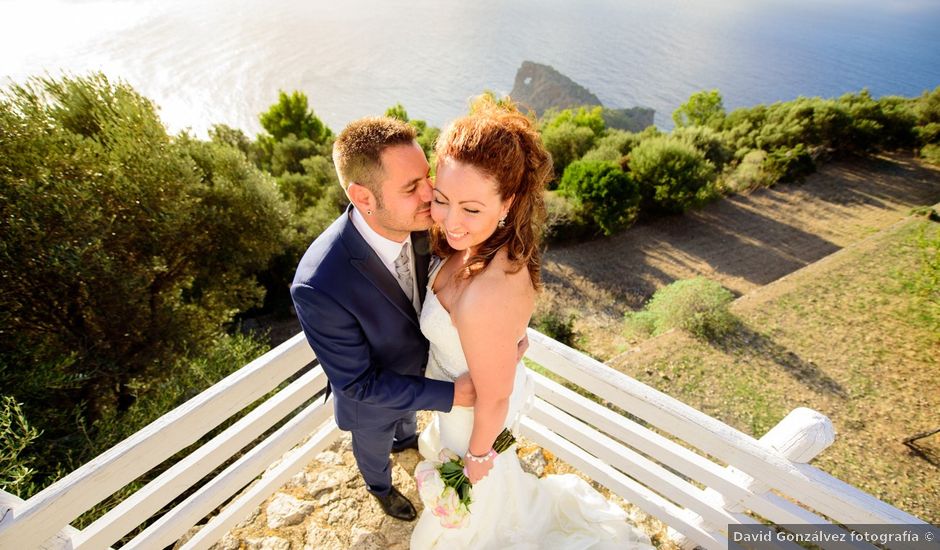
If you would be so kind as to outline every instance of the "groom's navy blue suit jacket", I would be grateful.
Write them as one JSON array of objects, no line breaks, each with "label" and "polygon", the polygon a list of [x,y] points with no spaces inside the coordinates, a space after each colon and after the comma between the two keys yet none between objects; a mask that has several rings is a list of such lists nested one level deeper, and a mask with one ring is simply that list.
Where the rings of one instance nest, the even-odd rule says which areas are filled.
[{"label": "groom's navy blue suit jacket", "polygon": [[[329,380],[334,397],[336,424],[342,429],[372,428],[390,424],[410,411],[423,410],[450,411],[454,394],[453,383],[426,379],[424,375],[428,353],[428,342],[420,331],[418,315],[396,280],[356,229],[350,217],[351,207],[311,244],[300,262],[291,287],[291,296],[303,330]],[[430,253],[426,231],[411,234],[415,261],[417,285],[423,302],[426,289]]]}]

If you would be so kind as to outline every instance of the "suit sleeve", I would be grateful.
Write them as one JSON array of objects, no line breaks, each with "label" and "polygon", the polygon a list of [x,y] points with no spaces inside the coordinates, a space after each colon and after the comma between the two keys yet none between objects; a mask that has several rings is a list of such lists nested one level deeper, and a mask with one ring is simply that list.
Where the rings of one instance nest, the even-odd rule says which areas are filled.
[{"label": "suit sleeve", "polygon": [[408,376],[375,367],[371,360],[371,351],[360,324],[350,312],[324,293],[308,285],[296,284],[291,287],[291,296],[304,333],[333,387],[334,391],[349,399],[394,410],[407,411],[426,410],[451,411],[454,395],[454,385],[450,382],[434,380],[421,376]]}]

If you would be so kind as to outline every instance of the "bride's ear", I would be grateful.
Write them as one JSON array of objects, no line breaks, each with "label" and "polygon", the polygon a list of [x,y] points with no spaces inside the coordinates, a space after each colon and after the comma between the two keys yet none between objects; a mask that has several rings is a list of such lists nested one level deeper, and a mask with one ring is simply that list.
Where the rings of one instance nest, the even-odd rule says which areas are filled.
[{"label": "bride's ear", "polygon": [[500,217],[502,218],[508,215],[508,212],[512,205],[514,200],[514,194],[504,201],[502,212]]}]

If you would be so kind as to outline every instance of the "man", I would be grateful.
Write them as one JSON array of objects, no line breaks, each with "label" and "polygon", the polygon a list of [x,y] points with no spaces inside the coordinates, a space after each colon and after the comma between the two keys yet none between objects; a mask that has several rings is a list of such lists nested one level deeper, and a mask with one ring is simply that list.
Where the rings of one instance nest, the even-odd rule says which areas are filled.
[{"label": "man", "polygon": [[351,203],[347,210],[311,244],[299,265],[290,291],[304,333],[324,369],[334,396],[335,420],[340,429],[351,431],[354,455],[369,492],[376,497],[387,515],[411,522],[417,515],[411,502],[392,486],[389,453],[417,447],[415,410],[449,411],[454,406],[472,406],[475,394],[468,375],[452,383],[424,378],[429,344],[420,332],[418,312],[426,290],[430,254],[426,230],[431,226],[429,165],[412,126],[397,120],[383,117],[357,120],[345,128],[334,143],[333,158],[339,179]]}]

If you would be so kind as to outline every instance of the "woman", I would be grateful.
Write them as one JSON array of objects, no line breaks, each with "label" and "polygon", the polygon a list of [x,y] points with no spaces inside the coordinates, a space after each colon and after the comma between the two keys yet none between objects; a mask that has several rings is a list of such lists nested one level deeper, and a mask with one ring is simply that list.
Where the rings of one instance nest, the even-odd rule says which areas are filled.
[{"label": "woman", "polygon": [[437,413],[419,441],[422,456],[435,461],[443,448],[464,456],[467,477],[474,483],[469,517],[462,528],[448,529],[426,507],[412,535],[411,548],[611,548],[650,547],[648,539],[625,523],[625,512],[608,502],[576,475],[549,476],[541,480],[522,471],[513,447],[498,456],[491,448],[502,429],[515,423],[532,393],[532,384],[517,357],[518,342],[524,337],[540,284],[540,232],[545,214],[543,192],[552,172],[552,162],[532,122],[512,107],[484,98],[476,103],[472,114],[454,122],[439,139],[436,149],[438,165],[430,213],[436,225],[431,230],[433,252],[444,260],[433,268],[421,316],[421,329],[431,343],[427,377],[451,381],[468,370],[477,392],[475,408],[456,407],[449,413]]}]

